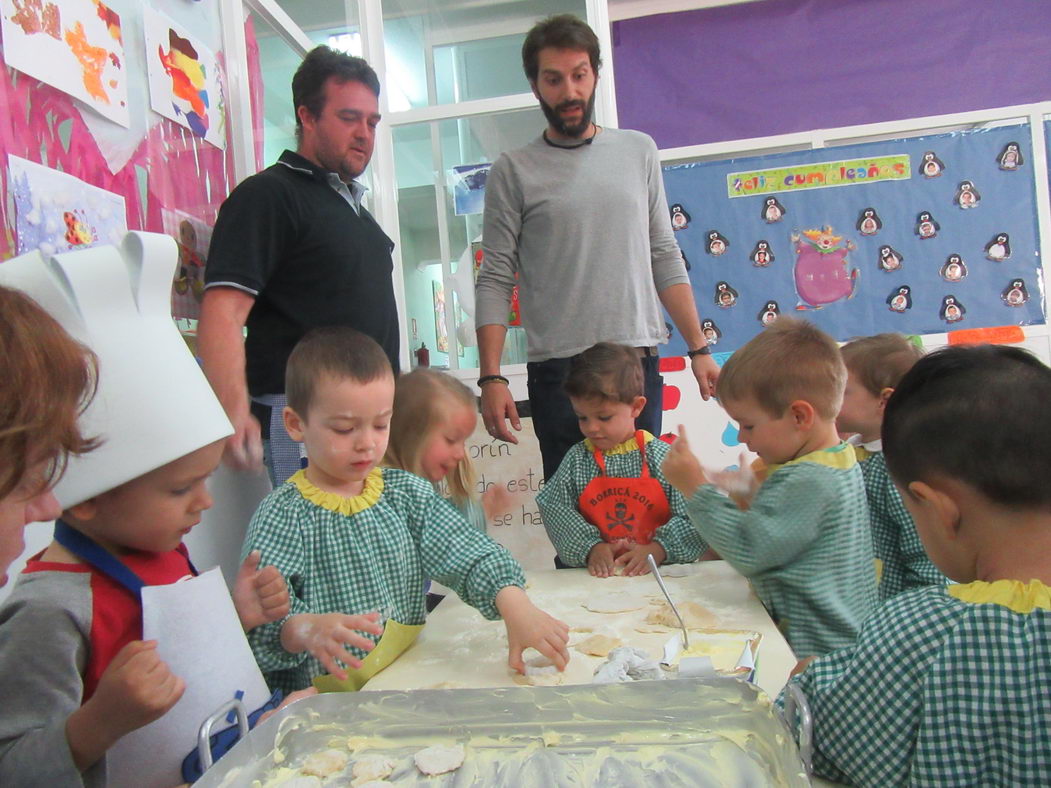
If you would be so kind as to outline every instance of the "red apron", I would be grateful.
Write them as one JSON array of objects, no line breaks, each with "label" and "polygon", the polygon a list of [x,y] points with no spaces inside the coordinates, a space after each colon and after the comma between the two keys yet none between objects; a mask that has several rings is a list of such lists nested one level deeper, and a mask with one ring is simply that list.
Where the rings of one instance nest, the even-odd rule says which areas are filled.
[{"label": "red apron", "polygon": [[671,515],[668,499],[659,481],[651,476],[646,460],[644,433],[640,430],[634,434],[641,457],[641,477],[610,477],[606,475],[605,458],[600,450],[593,453],[601,474],[589,482],[578,499],[578,509],[587,521],[598,528],[604,540],[609,543],[625,540],[638,544],[649,544],[656,529],[667,522]]}]

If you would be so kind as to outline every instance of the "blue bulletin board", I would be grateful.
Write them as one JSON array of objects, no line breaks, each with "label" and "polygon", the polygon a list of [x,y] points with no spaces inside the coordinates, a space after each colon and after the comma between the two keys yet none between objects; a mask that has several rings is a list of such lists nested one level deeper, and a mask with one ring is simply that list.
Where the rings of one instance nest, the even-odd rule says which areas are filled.
[{"label": "blue bulletin board", "polygon": [[[1045,315],[1030,131],[1025,124],[763,156],[665,166],[664,179],[675,235],[685,257],[699,313],[715,352],[734,351],[778,313],[809,319],[840,340],[890,331],[921,335],[967,328],[1044,323]],[[683,355],[687,349],[676,331],[672,333],[668,354]]]}]

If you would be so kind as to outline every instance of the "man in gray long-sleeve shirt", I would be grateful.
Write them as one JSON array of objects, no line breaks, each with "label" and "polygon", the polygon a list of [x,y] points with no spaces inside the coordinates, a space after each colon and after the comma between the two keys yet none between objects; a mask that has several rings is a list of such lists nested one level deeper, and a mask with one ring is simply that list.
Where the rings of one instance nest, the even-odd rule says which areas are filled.
[{"label": "man in gray long-sleeve shirt", "polygon": [[520,149],[502,154],[487,178],[483,233],[484,260],[476,286],[476,319],[480,357],[483,422],[492,436],[517,443],[507,423],[520,430],[517,410],[500,367],[510,297],[516,275],[528,345],[528,389],[534,425],[543,455],[545,477],[552,476],[568,448],[582,439],[575,414],[561,387],[572,357],[602,340],[638,347],[646,376],[647,405],[636,425],[659,435],[662,382],[656,345],[667,340],[662,303],[688,345],[694,375],[705,400],[712,394],[718,372],[701,331],[691,288],[680,251],[673,236],[656,147],[651,137],[639,132],[598,127],[591,121],[600,61],[598,38],[584,22],[568,14],[540,21],[527,35],[523,48],[523,67],[549,123],[539,139]]}]

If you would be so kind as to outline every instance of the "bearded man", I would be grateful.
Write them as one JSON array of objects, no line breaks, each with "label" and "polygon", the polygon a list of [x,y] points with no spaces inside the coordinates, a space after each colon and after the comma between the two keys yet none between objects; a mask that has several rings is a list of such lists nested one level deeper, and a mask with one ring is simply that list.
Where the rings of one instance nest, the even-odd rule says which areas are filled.
[{"label": "bearded man", "polygon": [[692,370],[704,400],[712,396],[718,372],[701,329],[684,261],[672,230],[656,145],[646,133],[600,127],[592,119],[600,62],[599,41],[587,23],[569,14],[541,20],[527,35],[522,50],[524,71],[549,124],[539,138],[522,148],[501,154],[487,179],[482,242],[484,259],[476,284],[476,321],[480,361],[483,422],[492,437],[518,443],[510,428],[521,429],[517,409],[500,366],[512,289],[517,283],[528,347],[527,382],[532,416],[543,459],[545,478],[551,478],[569,447],[583,439],[574,410],[562,386],[573,357],[601,340],[636,347],[644,365],[646,406],[635,425],[657,436],[661,431],[662,382],[656,345],[667,341],[662,303],[687,344]]}]

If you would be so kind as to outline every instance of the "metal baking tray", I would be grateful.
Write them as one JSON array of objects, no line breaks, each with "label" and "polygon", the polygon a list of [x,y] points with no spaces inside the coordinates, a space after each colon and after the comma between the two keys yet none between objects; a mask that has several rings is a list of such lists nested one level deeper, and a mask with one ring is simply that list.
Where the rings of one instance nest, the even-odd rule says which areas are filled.
[{"label": "metal baking tray", "polygon": [[[194,784],[198,788],[231,788],[235,786],[277,787],[298,773],[298,767],[309,754],[332,747],[351,755],[345,772],[324,782],[325,786],[349,786],[354,757],[378,753],[398,762],[389,783],[399,786],[538,786],[546,788],[649,786],[809,786],[792,736],[759,688],[734,678],[647,681],[605,685],[331,693],[308,698],[282,710],[251,732]],[[468,754],[460,770],[436,777],[425,777],[413,766],[413,754],[427,745],[463,743]]]}]

